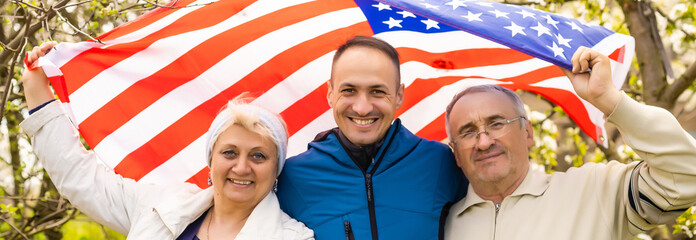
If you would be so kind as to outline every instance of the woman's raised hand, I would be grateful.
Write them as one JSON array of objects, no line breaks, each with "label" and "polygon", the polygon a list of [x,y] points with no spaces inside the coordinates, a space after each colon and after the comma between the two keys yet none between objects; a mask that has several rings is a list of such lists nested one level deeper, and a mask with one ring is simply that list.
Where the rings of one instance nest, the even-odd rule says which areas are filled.
[{"label": "woman's raised hand", "polygon": [[27,53],[25,61],[27,67],[22,76],[22,80],[28,109],[32,109],[55,98],[50,88],[48,79],[42,68],[35,67],[37,59],[43,56],[49,52],[57,43],[55,42],[46,42]]}]

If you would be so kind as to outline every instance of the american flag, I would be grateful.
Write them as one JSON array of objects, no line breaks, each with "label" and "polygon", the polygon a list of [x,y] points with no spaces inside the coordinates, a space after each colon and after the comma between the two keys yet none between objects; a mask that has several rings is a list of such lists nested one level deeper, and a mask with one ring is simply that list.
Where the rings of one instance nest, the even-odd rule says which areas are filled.
[{"label": "american flag", "polygon": [[576,96],[568,80],[553,63],[568,67],[570,57],[578,46],[590,46],[613,58],[615,85],[621,87],[633,55],[633,38],[557,15],[528,8],[483,1],[437,0],[390,1],[350,0],[180,0],[148,13],[99,37],[101,42],[62,43],[40,61],[61,101],[65,103],[78,130],[104,163],[123,176],[147,183],[191,182],[205,188],[208,169],[205,162],[204,136],[215,115],[226,101],[246,91],[257,97],[253,102],[283,116],[289,127],[289,157],[302,152],[317,133],[336,126],[326,96],[333,52],[338,46],[354,35],[376,36],[392,44],[401,54],[402,82],[406,85],[405,100],[397,114],[405,126],[421,137],[437,140],[445,139],[444,108],[455,93],[468,86],[491,83],[538,93],[560,105],[588,135],[599,141],[604,121],[600,112]]}]

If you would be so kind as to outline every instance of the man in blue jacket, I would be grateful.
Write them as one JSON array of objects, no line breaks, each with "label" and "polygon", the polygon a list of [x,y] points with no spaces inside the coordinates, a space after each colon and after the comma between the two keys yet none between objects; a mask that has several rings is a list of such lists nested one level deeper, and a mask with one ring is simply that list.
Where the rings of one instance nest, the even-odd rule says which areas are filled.
[{"label": "man in blue jacket", "polygon": [[337,49],[334,57],[327,98],[338,127],[318,134],[314,141],[309,144],[307,151],[287,160],[278,183],[278,195],[282,209],[292,217],[303,222],[314,231],[317,239],[437,239],[447,211],[444,206],[463,197],[467,183],[462,173],[458,171],[451,151],[445,144],[417,137],[403,126],[399,119],[394,120],[394,114],[403,102],[404,86],[401,82],[398,54],[394,48],[384,41],[375,38],[358,36],[351,39]]}]

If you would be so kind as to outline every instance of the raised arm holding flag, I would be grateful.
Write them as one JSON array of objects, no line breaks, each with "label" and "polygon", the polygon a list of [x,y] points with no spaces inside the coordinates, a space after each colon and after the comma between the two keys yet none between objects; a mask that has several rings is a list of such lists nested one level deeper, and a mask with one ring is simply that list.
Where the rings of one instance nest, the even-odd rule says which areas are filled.
[{"label": "raised arm holding flag", "polygon": [[[63,44],[39,61],[72,120],[100,159],[122,176],[144,183],[190,182],[205,188],[209,169],[205,164],[189,160],[198,158],[205,147],[205,134],[220,106],[244,91],[259,97],[253,102],[283,116],[289,125],[288,157],[302,152],[318,132],[338,126],[341,131],[316,140],[354,143],[335,145],[336,151],[362,178],[364,190],[353,197],[368,205],[365,214],[350,215],[345,209],[331,211],[332,202],[324,202],[311,211],[304,211],[302,194],[292,194],[297,189],[281,181],[279,191],[296,200],[297,206],[286,208],[294,218],[313,219],[318,213],[323,218],[308,224],[317,231],[317,236],[357,236],[361,238],[436,237],[444,219],[441,214],[446,202],[456,200],[456,192],[464,190],[457,175],[446,147],[420,138],[441,141],[448,135],[443,127],[446,104],[460,89],[476,85],[491,84],[538,93],[561,106],[589,136],[600,142],[604,133],[601,112],[577,96],[564,74],[554,64],[570,67],[570,55],[580,46],[591,47],[611,57],[613,86],[621,86],[633,54],[633,38],[550,13],[514,6],[482,1],[386,1],[356,0],[279,1],[273,0],[247,1],[183,1],[171,2],[172,8],[155,10],[98,38],[102,43],[90,42]],[[349,83],[347,90],[328,81],[335,78],[334,50],[357,34],[383,39],[401,55],[395,64],[401,85]],[[419,189],[438,189],[438,196],[430,200],[388,201],[398,196],[420,197],[411,187],[398,183],[403,179],[427,175],[435,177],[418,182]],[[435,153],[437,170],[404,161],[409,152],[392,144],[406,144],[421,152]],[[331,185],[333,170],[327,169],[311,179]],[[365,145],[370,149],[356,161],[348,153]],[[420,228],[408,226],[407,213],[428,225]],[[380,160],[368,158],[388,155],[401,156],[390,158],[385,163],[401,165],[380,165]],[[357,135],[342,128],[354,123]],[[366,92],[376,99],[392,99],[388,101],[367,101]],[[400,174],[377,171],[391,168],[398,169]],[[365,142],[359,134],[375,134]],[[372,133],[371,123],[382,126]],[[374,105],[376,110],[364,110],[367,105]],[[373,185],[373,178],[386,184]],[[420,169],[428,174],[419,174],[412,169]],[[286,175],[301,175],[301,170]],[[440,179],[454,179],[445,184]],[[392,142],[394,136],[404,137]],[[430,147],[419,148],[419,143]]]},{"label": "raised arm holding flag", "polygon": [[598,52],[582,46],[572,57],[572,71],[564,69],[578,94],[601,111],[607,119],[619,128],[625,140],[645,161],[624,164],[614,160],[607,163],[587,163],[580,167],[549,175],[530,168],[528,148],[534,145],[533,131],[524,111],[520,98],[510,90],[492,85],[477,86],[462,91],[455,96],[447,107],[447,127],[458,165],[470,181],[466,198],[453,205],[450,210],[445,229],[445,239],[629,239],[660,224],[670,223],[696,202],[696,140],[685,131],[668,111],[657,107],[643,105],[612,87],[610,59]]},{"label": "raised arm holding flag", "polygon": [[[331,0],[305,1],[224,1],[174,1],[175,8],[163,8],[144,15],[99,37],[102,42],[63,43],[39,62],[49,76],[53,86],[85,140],[106,164],[125,177],[150,183],[177,182],[188,181],[206,187],[207,167],[187,160],[197,157],[204,145],[202,137],[217,111],[226,101],[243,92],[249,92],[258,97],[255,102],[286,118],[290,135],[289,157],[302,152],[317,132],[335,126],[329,106],[325,100],[333,52],[339,45],[355,35],[375,36],[393,45],[401,55],[401,73],[405,94],[403,105],[394,114],[417,135],[432,140],[444,140],[444,108],[451,97],[461,88],[481,84],[492,84],[539,93],[560,106],[590,136],[601,142],[603,120],[600,113],[578,97],[561,71],[546,60],[554,57],[553,44],[563,50],[566,57],[555,56],[569,65],[570,54],[580,45],[591,46],[612,58],[614,85],[621,86],[633,54],[632,38],[557,15],[521,7],[482,1],[414,1],[410,8],[399,9],[403,2],[391,2]],[[487,37],[483,31],[466,29],[475,27],[508,36],[507,38]],[[543,39],[536,47],[525,51],[521,48]],[[458,21],[446,21],[446,16],[462,18]],[[444,11],[441,17],[435,10]],[[539,55],[527,55],[540,51]]]}]

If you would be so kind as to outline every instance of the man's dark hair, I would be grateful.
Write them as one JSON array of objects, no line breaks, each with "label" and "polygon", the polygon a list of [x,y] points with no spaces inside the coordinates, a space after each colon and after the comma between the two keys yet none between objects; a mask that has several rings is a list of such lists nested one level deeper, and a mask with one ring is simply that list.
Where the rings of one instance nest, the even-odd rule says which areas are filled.
[{"label": "man's dark hair", "polygon": [[374,49],[379,51],[385,54],[393,63],[396,68],[397,72],[397,87],[400,83],[400,65],[398,51],[388,43],[380,39],[373,37],[359,36],[355,36],[347,41],[337,49],[335,54],[333,58],[332,67],[332,79],[333,77],[333,65],[347,49],[354,47],[366,47]]}]

